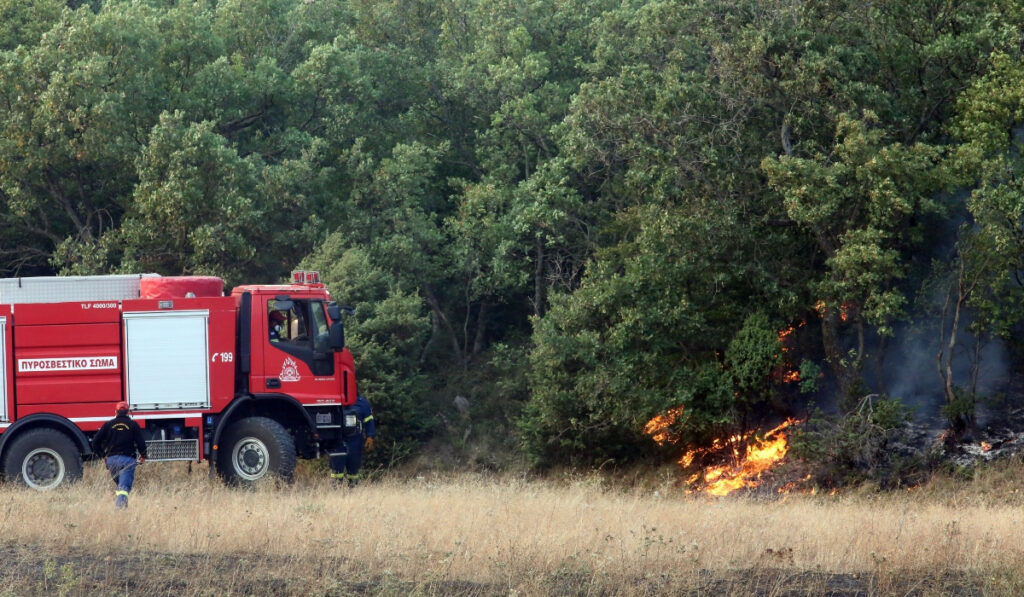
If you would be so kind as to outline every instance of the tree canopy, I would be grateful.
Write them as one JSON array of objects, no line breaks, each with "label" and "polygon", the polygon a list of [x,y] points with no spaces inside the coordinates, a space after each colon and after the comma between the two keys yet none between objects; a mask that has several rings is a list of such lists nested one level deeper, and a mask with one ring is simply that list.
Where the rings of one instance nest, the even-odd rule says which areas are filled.
[{"label": "tree canopy", "polygon": [[[682,407],[674,432],[691,444],[815,405],[847,410],[868,392],[889,393],[894,346],[916,333],[947,367],[925,371],[947,389],[935,398],[955,423],[969,422],[962,397],[978,393],[978,380],[956,373],[964,342],[1005,341],[1018,359],[1024,270],[1024,209],[1020,179],[1024,115],[1023,9],[1009,0],[811,1],[609,0],[394,0],[108,0],[85,2],[0,0],[0,270],[7,276],[141,272],[220,275],[230,284],[279,281],[300,264],[319,269],[338,301],[353,305],[350,342],[396,459],[434,435],[468,438],[498,428],[536,464],[627,462],[654,453],[643,425],[657,414]],[[777,371],[803,364],[823,378],[796,385]],[[782,346],[779,332],[794,327],[796,347]],[[468,420],[451,403],[457,394],[470,403]]]}]

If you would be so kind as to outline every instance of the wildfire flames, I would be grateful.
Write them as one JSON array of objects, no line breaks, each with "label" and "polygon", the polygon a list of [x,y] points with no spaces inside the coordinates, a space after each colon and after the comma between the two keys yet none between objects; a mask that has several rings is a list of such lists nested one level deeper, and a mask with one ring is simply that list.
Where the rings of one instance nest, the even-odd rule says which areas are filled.
[{"label": "wildfire flames", "polygon": [[[763,433],[751,432],[715,439],[709,447],[693,449],[683,453],[678,463],[685,469],[690,469],[694,464],[715,463],[692,475],[686,480],[692,491],[702,491],[710,495],[724,496],[738,489],[756,487],[760,484],[762,475],[784,459],[789,450],[789,435],[787,428],[800,422],[792,418]],[[781,353],[780,363],[771,371],[771,378],[776,384],[801,382],[800,371],[790,362],[789,353],[794,348],[796,331],[807,324],[801,321],[778,331],[778,337]],[[679,445],[681,441],[676,423],[684,416],[684,407],[676,406],[649,420],[644,427],[644,432],[660,445]],[[793,482],[778,491],[785,492],[800,482]],[[819,312],[824,312],[824,303],[819,303]],[[841,311],[845,319],[846,307]]]},{"label": "wildfire flames", "polygon": [[773,378],[779,383],[793,383],[801,381],[799,370],[794,367],[786,357],[791,347],[792,338],[797,329],[804,326],[805,322],[802,321],[795,325],[786,328],[778,332],[778,338],[783,356],[783,363],[778,366],[772,373]]},{"label": "wildfire flames", "polygon": [[[852,307],[849,302],[844,302],[840,304],[839,313],[839,317],[842,322],[848,321]],[[819,300],[815,305],[815,309],[818,313],[820,317],[825,317],[827,304],[823,301]]]},{"label": "wildfire flames", "polygon": [[[684,453],[678,462],[685,470],[699,459],[721,461],[724,455],[728,461],[724,464],[710,466],[688,478],[687,483],[693,488],[700,486],[703,477],[702,490],[709,495],[724,496],[737,489],[757,487],[760,483],[762,474],[783,460],[789,449],[787,428],[799,422],[790,418],[776,427],[760,435],[752,432],[742,435],[738,434],[724,439],[716,439],[710,447],[690,450]],[[675,407],[652,419],[645,425],[644,431],[660,445],[675,445],[678,441],[678,435],[670,429],[683,413],[683,407]]]},{"label": "wildfire flames", "polygon": [[678,440],[678,436],[671,430],[671,426],[676,422],[683,413],[683,406],[670,408],[664,415],[658,415],[646,423],[644,430],[645,433],[651,436],[654,441],[660,445],[671,444],[675,444]]}]

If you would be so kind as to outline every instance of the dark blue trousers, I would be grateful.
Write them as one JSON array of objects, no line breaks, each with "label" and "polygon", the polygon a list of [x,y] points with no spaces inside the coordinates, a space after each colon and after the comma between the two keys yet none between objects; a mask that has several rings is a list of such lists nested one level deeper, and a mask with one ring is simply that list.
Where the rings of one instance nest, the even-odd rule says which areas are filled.
[{"label": "dark blue trousers", "polygon": [[137,463],[136,459],[128,456],[120,455],[112,455],[107,457],[105,463],[112,478],[117,485],[115,506],[119,508],[123,508],[127,506],[128,495],[132,488],[134,480]]},{"label": "dark blue trousers", "polygon": [[360,478],[359,471],[362,463],[364,438],[361,434],[345,439],[346,452],[333,453],[329,454],[329,462],[332,473],[331,476],[336,479],[348,479],[353,482]]}]

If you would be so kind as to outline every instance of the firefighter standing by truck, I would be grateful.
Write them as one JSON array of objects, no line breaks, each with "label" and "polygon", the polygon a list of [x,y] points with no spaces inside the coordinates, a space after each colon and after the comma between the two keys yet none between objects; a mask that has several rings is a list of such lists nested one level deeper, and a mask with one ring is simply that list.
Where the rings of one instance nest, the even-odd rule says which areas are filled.
[{"label": "firefighter standing by truck", "polygon": [[132,488],[137,464],[146,461],[146,445],[139,424],[129,417],[129,405],[123,401],[117,404],[115,410],[116,416],[104,424],[93,438],[93,452],[104,457],[107,468],[113,480],[117,485],[115,507],[120,508],[127,508],[128,496]]},{"label": "firefighter standing by truck", "polygon": [[355,404],[344,411],[346,416],[355,415],[357,425],[344,427],[346,433],[344,440],[346,452],[333,453],[329,454],[329,461],[331,469],[331,477],[339,483],[347,482],[349,487],[354,487],[359,484],[364,444],[367,450],[372,450],[376,433],[376,426],[371,405],[365,397],[358,395]]}]

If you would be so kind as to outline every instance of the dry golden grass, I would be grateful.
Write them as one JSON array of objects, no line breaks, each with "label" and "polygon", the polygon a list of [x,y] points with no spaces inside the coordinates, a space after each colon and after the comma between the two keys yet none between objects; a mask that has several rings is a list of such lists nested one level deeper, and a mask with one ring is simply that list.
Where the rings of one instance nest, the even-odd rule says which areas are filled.
[{"label": "dry golden grass", "polygon": [[1024,574],[1016,570],[1024,559],[1024,512],[1018,503],[986,499],[984,493],[922,489],[901,494],[718,499],[686,495],[669,481],[642,489],[620,489],[596,475],[552,482],[458,476],[377,479],[349,492],[303,469],[294,485],[241,490],[226,488],[200,464],[188,475],[184,464],[146,464],[140,471],[128,511],[113,509],[113,486],[99,465],[88,465],[84,481],[49,494],[0,485],[0,533],[7,551],[1,579],[9,594],[312,594],[676,594],[680,592],[730,594],[944,594],[961,590],[966,594],[1017,594],[1024,588]]}]

